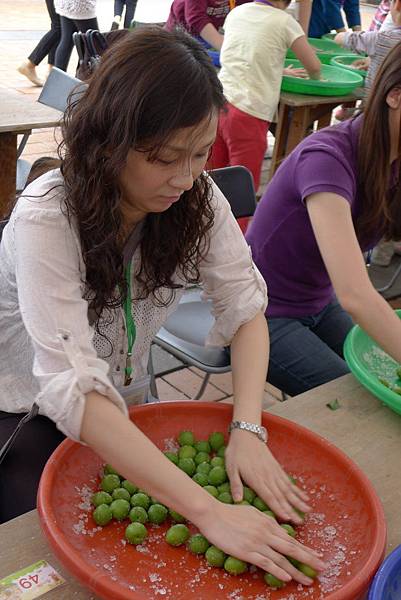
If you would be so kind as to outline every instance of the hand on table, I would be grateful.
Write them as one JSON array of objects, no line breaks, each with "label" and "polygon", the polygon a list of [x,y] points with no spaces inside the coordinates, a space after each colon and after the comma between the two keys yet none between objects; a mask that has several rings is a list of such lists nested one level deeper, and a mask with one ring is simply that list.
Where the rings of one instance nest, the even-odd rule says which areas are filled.
[{"label": "hand on table", "polygon": [[235,430],[231,432],[229,443],[225,453],[226,470],[231,484],[231,490],[234,501],[242,500],[244,482],[248,485],[261,497],[280,520],[286,521],[290,520],[299,525],[303,521],[294,509],[304,512],[309,512],[311,508],[307,503],[308,497],[306,493],[291,482],[288,476],[271,453],[267,445],[260,441],[255,434],[242,430]]},{"label": "hand on table", "polygon": [[319,557],[319,553],[303,545],[292,537],[272,518],[264,514],[255,507],[225,504],[216,501],[213,512],[210,511],[196,524],[208,540],[228,554],[257,566],[286,582],[294,579],[301,584],[310,585],[314,581],[296,569],[285,556],[289,556],[309,565],[319,572],[327,567]]}]

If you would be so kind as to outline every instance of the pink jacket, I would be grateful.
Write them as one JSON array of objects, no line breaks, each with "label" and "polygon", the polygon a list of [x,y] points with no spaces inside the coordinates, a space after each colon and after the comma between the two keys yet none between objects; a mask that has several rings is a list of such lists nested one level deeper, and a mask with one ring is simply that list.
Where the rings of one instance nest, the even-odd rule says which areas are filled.
[{"label": "pink jacket", "polygon": [[[218,31],[223,25],[226,17],[230,10],[230,0],[173,0],[168,19],[165,28],[171,30],[178,25],[182,27],[194,36],[199,36],[202,29],[210,22]],[[252,0],[236,0],[235,5],[240,5]]]}]

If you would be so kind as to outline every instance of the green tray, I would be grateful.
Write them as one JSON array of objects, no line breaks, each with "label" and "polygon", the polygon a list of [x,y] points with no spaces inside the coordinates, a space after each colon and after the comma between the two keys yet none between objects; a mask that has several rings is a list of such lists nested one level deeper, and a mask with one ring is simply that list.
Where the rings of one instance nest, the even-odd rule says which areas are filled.
[{"label": "green tray", "polygon": [[332,32],[334,33],[328,33],[321,36],[321,39],[325,40],[329,40],[333,41],[335,37],[337,34],[337,32]]},{"label": "green tray", "polygon": [[[284,75],[282,79],[281,91],[295,93],[312,95],[333,96],[341,96],[350,94],[354,89],[363,85],[363,77],[357,73],[352,73],[344,69],[323,64],[321,72],[324,79],[329,79],[329,81],[307,80],[291,76]],[[285,62],[285,67],[291,65],[296,68],[304,67],[300,61],[287,59]]]},{"label": "green tray", "polygon": [[[379,375],[383,377],[393,384],[401,385],[401,381],[397,378],[396,369],[399,365],[388,355],[358,326],[354,326],[346,338],[344,348],[344,355],[348,365],[352,372],[359,381],[365,387],[387,405],[394,411],[401,415],[401,396],[385,386],[378,379]],[[401,318],[401,309],[394,312]]]},{"label": "green tray", "polygon": [[360,70],[352,67],[352,63],[359,58],[360,59],[361,57],[356,58],[354,54],[346,54],[348,55],[336,56],[332,58],[330,64],[336,67],[342,68],[361,75],[364,80],[367,74],[367,70]]},{"label": "green tray", "polygon": [[[326,39],[308,38],[310,44],[317,49],[317,56],[321,62],[325,64],[329,64],[333,56],[337,56],[346,54],[349,55],[350,53],[349,49],[344,48],[335,43],[334,41]],[[296,58],[295,53],[290,49],[288,49],[286,57],[289,58]],[[361,55],[355,54],[356,58]]]}]

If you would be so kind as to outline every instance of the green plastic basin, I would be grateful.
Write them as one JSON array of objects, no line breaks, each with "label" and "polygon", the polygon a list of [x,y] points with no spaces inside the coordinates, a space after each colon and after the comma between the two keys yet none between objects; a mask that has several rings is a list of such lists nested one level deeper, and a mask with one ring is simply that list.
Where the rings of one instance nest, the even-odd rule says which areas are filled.
[{"label": "green plastic basin", "polygon": [[321,36],[321,39],[328,40],[332,40],[332,42],[337,34],[337,32],[332,32],[334,33],[328,33]]},{"label": "green plastic basin", "polygon": [[336,56],[332,58],[330,64],[333,66],[345,69],[359,74],[365,79],[367,74],[367,70],[361,70],[354,67],[352,65],[355,61],[361,58],[361,57],[356,58],[355,54],[348,54],[346,55]]},{"label": "green plastic basin", "polygon": [[[345,54],[350,54],[349,49],[343,48],[331,40],[327,39],[312,38],[308,38],[309,43],[315,48],[317,52],[317,56],[322,63],[326,64],[330,64],[331,59],[333,56],[337,56]],[[289,58],[296,58],[295,53],[290,49],[288,49],[286,57]],[[356,58],[359,55],[355,54]]]},{"label": "green plastic basin", "polygon": [[[281,90],[287,92],[312,95],[333,96],[349,95],[354,89],[363,85],[363,79],[361,75],[346,70],[341,68],[323,64],[322,67],[322,78],[329,81],[312,80],[283,75]],[[287,59],[285,62],[285,67],[291,65],[295,68],[303,68],[301,61]]]},{"label": "green plastic basin", "polygon": [[[366,388],[394,411],[401,415],[401,396],[385,386],[378,379],[378,377],[384,377],[391,384],[401,385],[401,381],[397,377],[396,370],[399,365],[388,355],[358,326],[354,326],[346,338],[344,348],[344,355],[347,363],[352,372],[362,385]],[[394,312],[401,318],[401,309]]]}]

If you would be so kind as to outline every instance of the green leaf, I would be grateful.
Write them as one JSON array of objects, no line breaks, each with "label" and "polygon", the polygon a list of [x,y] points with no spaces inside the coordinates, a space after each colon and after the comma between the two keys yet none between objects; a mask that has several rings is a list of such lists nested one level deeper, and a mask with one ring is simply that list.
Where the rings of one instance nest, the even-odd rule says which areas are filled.
[{"label": "green leaf", "polygon": [[336,399],[326,404],[326,405],[329,409],[334,411],[335,410],[339,409],[341,405],[340,404],[338,401],[337,397]]}]

